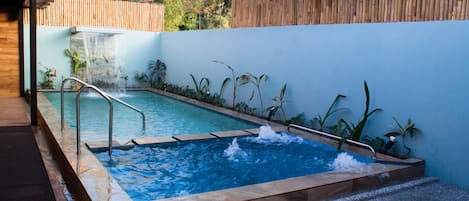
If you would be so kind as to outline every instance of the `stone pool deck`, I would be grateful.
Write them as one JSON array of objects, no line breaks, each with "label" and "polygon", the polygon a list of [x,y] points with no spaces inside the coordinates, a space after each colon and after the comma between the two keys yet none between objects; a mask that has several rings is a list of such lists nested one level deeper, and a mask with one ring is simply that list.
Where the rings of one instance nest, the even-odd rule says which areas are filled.
[{"label": "stone pool deck", "polygon": [[349,195],[333,200],[334,201],[469,201],[469,190],[467,190],[445,183],[434,177],[424,177],[413,180],[379,188],[367,191]]}]

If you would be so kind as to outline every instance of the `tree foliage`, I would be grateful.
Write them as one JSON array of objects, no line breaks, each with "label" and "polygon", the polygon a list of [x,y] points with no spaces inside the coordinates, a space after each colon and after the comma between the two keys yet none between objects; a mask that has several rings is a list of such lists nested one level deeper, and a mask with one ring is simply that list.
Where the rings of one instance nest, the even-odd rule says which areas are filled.
[{"label": "tree foliage", "polygon": [[130,0],[132,1],[162,3],[165,5],[164,28],[165,31],[193,30],[206,29],[212,29],[229,28],[231,23],[231,0]]}]

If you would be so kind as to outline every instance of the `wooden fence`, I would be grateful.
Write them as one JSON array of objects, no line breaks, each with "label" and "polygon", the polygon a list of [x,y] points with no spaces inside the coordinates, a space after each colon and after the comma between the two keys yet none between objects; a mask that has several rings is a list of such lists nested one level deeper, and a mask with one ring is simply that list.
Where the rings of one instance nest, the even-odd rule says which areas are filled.
[{"label": "wooden fence", "polygon": [[[48,7],[37,9],[37,25],[58,26],[75,26],[79,25],[84,26],[93,26],[112,27],[133,30],[149,31],[158,32],[163,31],[164,11],[164,7],[162,4],[148,3],[140,3],[118,0],[54,0]],[[29,9],[24,9],[24,23],[29,23]]]},{"label": "wooden fence", "polygon": [[232,27],[249,27],[268,26],[291,25],[320,24],[370,23],[371,22],[391,22],[414,21],[455,20],[462,20],[469,19],[469,0],[233,0],[232,5]]}]

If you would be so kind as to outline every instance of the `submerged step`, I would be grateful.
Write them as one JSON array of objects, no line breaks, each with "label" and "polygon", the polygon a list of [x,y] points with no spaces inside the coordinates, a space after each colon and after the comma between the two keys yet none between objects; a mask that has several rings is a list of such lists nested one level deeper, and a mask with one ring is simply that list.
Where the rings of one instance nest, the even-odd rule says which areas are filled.
[{"label": "submerged step", "polygon": [[[109,146],[108,141],[94,141],[90,142],[86,142],[85,144],[87,147],[87,148],[93,152],[100,152],[107,151]],[[112,146],[113,148],[126,150],[130,149],[134,147],[134,144],[130,141],[119,141],[113,140],[112,142]]]},{"label": "submerged step", "polygon": [[134,139],[132,140],[135,144],[140,145],[161,144],[166,143],[173,143],[178,141],[171,136],[159,136],[161,137],[146,138]]},{"label": "submerged step", "polygon": [[185,135],[181,135],[173,136],[173,138],[179,141],[191,141],[200,140],[211,139],[215,139],[216,137],[212,135],[207,133],[208,134],[199,134]]},{"label": "submerged step", "polygon": [[246,131],[240,130],[236,130],[234,131],[227,131],[215,132],[211,132],[211,134],[217,137],[222,138],[234,137],[245,136],[252,135],[251,133]]}]

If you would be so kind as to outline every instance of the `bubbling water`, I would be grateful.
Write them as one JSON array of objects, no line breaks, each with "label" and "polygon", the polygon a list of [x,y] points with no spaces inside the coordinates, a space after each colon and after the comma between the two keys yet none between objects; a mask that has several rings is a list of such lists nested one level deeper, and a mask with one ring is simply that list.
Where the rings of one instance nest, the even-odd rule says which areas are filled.
[{"label": "bubbling water", "polygon": [[332,168],[335,170],[348,169],[357,168],[365,165],[365,164],[358,161],[352,156],[344,152],[339,154],[338,155],[334,161],[330,164],[331,168]]},{"label": "bubbling water", "polygon": [[251,139],[252,142],[260,143],[264,144],[279,143],[289,144],[290,143],[302,143],[303,139],[299,137],[296,136],[296,137],[280,133],[276,133],[270,126],[261,126],[260,128],[259,135],[256,137]]},{"label": "bubbling water", "polygon": [[237,142],[237,138],[234,138],[232,142],[228,148],[224,150],[224,154],[223,155],[227,157],[230,161],[234,161],[236,162],[240,160],[238,159],[246,159],[247,157],[247,153],[240,148],[238,143]]}]

